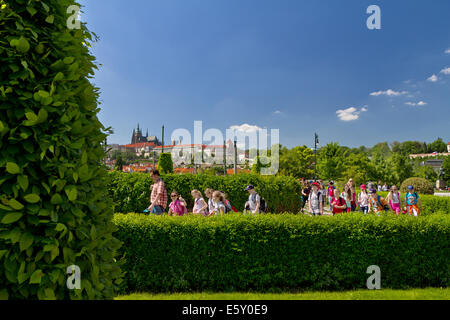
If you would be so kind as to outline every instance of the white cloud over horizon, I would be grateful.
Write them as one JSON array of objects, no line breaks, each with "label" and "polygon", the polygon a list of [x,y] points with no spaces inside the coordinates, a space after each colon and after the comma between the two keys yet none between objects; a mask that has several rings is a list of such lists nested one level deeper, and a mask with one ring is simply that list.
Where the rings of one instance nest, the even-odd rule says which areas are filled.
[{"label": "white cloud over horizon", "polygon": [[415,103],[417,102],[405,102],[406,105],[413,106],[424,106],[428,104],[429,103],[427,103],[423,101],[418,101],[420,102]]},{"label": "white cloud over horizon", "polygon": [[428,78],[427,81],[432,82],[436,82],[438,81],[438,77],[434,74]]},{"label": "white cloud over horizon", "polygon": [[406,91],[395,91],[391,89],[387,89],[386,91],[379,91],[370,93],[371,96],[380,96],[384,95],[392,97],[393,96],[398,96],[408,94],[408,92]]},{"label": "white cloud over horizon", "polygon": [[368,107],[366,105],[359,110],[358,109],[354,107],[350,107],[346,109],[342,110],[337,110],[336,113],[338,118],[342,121],[354,121],[358,119],[359,119],[361,111],[362,112],[366,112],[368,111]]},{"label": "white cloud over horizon", "polygon": [[439,72],[445,74],[446,75],[450,75],[450,67],[448,67],[443,69]]}]

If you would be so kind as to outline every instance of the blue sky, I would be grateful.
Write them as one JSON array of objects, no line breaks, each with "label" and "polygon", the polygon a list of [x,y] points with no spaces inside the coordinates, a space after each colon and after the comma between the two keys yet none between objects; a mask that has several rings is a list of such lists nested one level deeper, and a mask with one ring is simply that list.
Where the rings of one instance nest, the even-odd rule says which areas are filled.
[{"label": "blue sky", "polygon": [[[108,140],[112,143],[128,144],[132,130],[137,124],[160,137],[162,123],[166,128],[166,137],[179,127],[193,131],[194,120],[202,120],[204,129],[217,128],[223,131],[231,126],[247,124],[252,128],[280,129],[280,142],[289,147],[313,144],[314,131],[318,132],[321,145],[334,140],[348,146],[372,145],[381,141],[409,140],[434,141],[438,136],[450,142],[450,51],[450,0],[375,1],[291,0],[149,0],[83,0],[82,19],[100,38],[92,50],[101,66],[93,82],[101,89],[102,110],[99,115],[103,125],[113,127],[115,132]],[[381,8],[381,30],[369,30],[366,25],[368,6],[373,4]]]}]

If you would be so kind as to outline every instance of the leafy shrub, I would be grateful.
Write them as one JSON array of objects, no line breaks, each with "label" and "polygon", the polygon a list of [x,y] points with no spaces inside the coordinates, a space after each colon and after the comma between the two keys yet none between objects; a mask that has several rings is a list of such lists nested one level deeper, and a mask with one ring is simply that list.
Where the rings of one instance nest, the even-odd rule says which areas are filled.
[{"label": "leafy shrub", "polygon": [[161,174],[173,173],[173,166],[172,157],[171,153],[163,153],[159,156],[158,165],[158,170],[160,173]]},{"label": "leafy shrub", "polygon": [[[239,210],[243,210],[245,202],[248,200],[248,194],[245,188],[248,184],[253,184],[259,194],[265,198],[269,207],[272,212],[298,212],[300,204],[301,185],[295,178],[283,176],[265,176],[249,174],[243,174],[223,176],[216,176],[197,174],[184,174],[180,175],[172,174],[167,175],[162,175],[162,180],[165,182],[168,192],[175,190],[179,192],[188,203],[190,209],[193,205],[193,199],[190,192],[194,189],[198,189],[203,193],[206,188],[210,188],[226,192],[231,203]],[[149,204],[151,180],[149,174],[135,173],[128,173],[110,172],[110,180],[108,188],[115,205],[115,212],[142,212]]]},{"label": "leafy shrub", "polygon": [[[0,7],[1,39],[0,44],[0,263],[0,298],[25,299],[112,298],[121,276],[119,266],[114,259],[121,242],[112,236],[115,227],[112,223],[112,204],[105,189],[106,169],[99,164],[105,153],[100,143],[106,139],[105,129],[97,118],[98,108],[98,90],[91,85],[90,80],[96,67],[94,57],[90,55],[88,46],[93,37],[84,25],[79,30],[68,30],[66,23],[68,16],[65,10],[76,1],[64,0],[53,0],[5,1],[1,0]],[[68,290],[66,286],[67,275],[66,270],[69,265],[78,265],[82,273],[81,290]]]},{"label": "leafy shrub", "polygon": [[401,183],[400,191],[404,193],[408,191],[407,187],[410,185],[414,186],[415,190],[415,192],[425,194],[434,194],[434,187],[432,183],[431,183],[427,180],[423,178],[419,178],[415,177],[413,178],[409,178],[403,181],[402,185]]},{"label": "leafy shrub", "polygon": [[127,261],[124,265],[127,275],[125,290],[129,292],[140,291],[160,292],[175,291],[254,291],[321,290],[337,290],[365,288],[368,275],[366,271],[369,266],[377,265],[381,268],[382,288],[443,287],[450,285],[450,247],[448,243],[450,236],[450,215],[436,215],[418,218],[406,216],[365,216],[358,214],[316,218],[292,215],[269,215],[245,216],[233,214],[220,217],[207,218],[192,216],[185,217],[147,216],[136,214],[116,214],[113,220],[119,230],[115,235],[125,243],[122,249]]}]

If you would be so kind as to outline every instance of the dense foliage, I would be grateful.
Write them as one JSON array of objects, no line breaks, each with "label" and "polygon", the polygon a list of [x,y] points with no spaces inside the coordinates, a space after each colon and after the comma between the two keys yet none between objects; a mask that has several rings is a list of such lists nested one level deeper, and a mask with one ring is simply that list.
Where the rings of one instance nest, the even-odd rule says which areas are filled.
[{"label": "dense foliage", "polygon": [[166,174],[173,173],[173,167],[172,154],[170,153],[162,153],[160,154],[158,162],[157,167],[161,175],[162,174]]},{"label": "dense foliage", "polygon": [[[115,228],[111,222],[113,205],[107,196],[105,185],[108,173],[100,163],[105,154],[101,143],[106,139],[105,129],[97,118],[98,108],[98,90],[89,82],[96,68],[95,59],[89,52],[89,44],[94,38],[83,24],[80,29],[70,30],[67,26],[67,8],[76,2],[68,0],[30,0],[2,1],[0,3],[0,298],[25,299],[112,298],[121,276],[120,269],[114,258],[121,243],[111,235]],[[81,290],[69,290],[66,286],[67,275],[66,270],[69,265],[78,265],[82,273]]]},{"label": "dense foliage", "polygon": [[119,230],[115,235],[124,242],[123,251],[127,260],[124,267],[127,272],[126,291],[164,292],[171,291],[244,291],[253,290],[259,292],[297,290],[336,290],[366,288],[367,268],[373,264],[381,268],[381,288],[442,287],[450,286],[450,247],[448,243],[450,236],[450,215],[438,215],[417,218],[411,217],[345,215],[338,217],[310,217],[290,215],[270,215],[248,216],[231,215],[206,219],[199,217],[151,217],[134,214],[123,215],[119,214],[113,219]]},{"label": "dense foliage", "polygon": [[402,192],[408,192],[408,186],[410,185],[414,186],[414,191],[420,194],[434,194],[434,187],[428,180],[421,178],[417,178],[413,177],[415,178],[410,178],[405,180],[401,185],[400,190]]},{"label": "dense foliage", "polygon": [[[243,174],[224,176],[215,176],[199,174],[184,174],[182,175],[170,174],[161,176],[165,184],[168,192],[175,190],[179,192],[187,202],[190,209],[193,205],[193,199],[190,193],[192,190],[197,189],[204,193],[205,188],[210,188],[223,191],[227,193],[229,199],[238,210],[243,210],[249,195],[245,188],[249,184],[253,184],[259,194],[265,198],[269,207],[272,212],[298,212],[300,204],[301,185],[298,180],[291,177],[279,176],[263,176],[252,174]],[[116,212],[140,212],[149,206],[150,190],[152,183],[149,174],[137,173],[129,173],[111,172],[110,177],[109,192],[114,201]]]}]

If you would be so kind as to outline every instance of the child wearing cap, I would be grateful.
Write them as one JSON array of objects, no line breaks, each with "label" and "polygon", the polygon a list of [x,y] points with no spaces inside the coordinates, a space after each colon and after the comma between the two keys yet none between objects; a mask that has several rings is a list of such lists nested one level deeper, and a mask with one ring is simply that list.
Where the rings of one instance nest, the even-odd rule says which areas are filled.
[{"label": "child wearing cap", "polygon": [[[409,186],[408,187],[408,193],[405,194],[405,211],[411,215],[418,216],[422,210],[422,206],[421,201],[418,194],[414,191],[414,187],[411,185]],[[420,209],[419,211],[419,207],[420,205]]]},{"label": "child wearing cap", "polygon": [[309,205],[309,210],[311,214],[315,216],[318,215],[323,215],[323,203],[322,198],[323,200],[323,195],[319,190],[320,186],[319,183],[315,182],[313,183],[312,184],[312,190],[309,195],[308,201]]},{"label": "child wearing cap", "polygon": [[369,210],[369,195],[367,192],[366,185],[362,184],[360,188],[361,188],[361,192],[358,195],[358,203],[360,207],[360,211],[364,213],[365,214],[367,214]]}]

